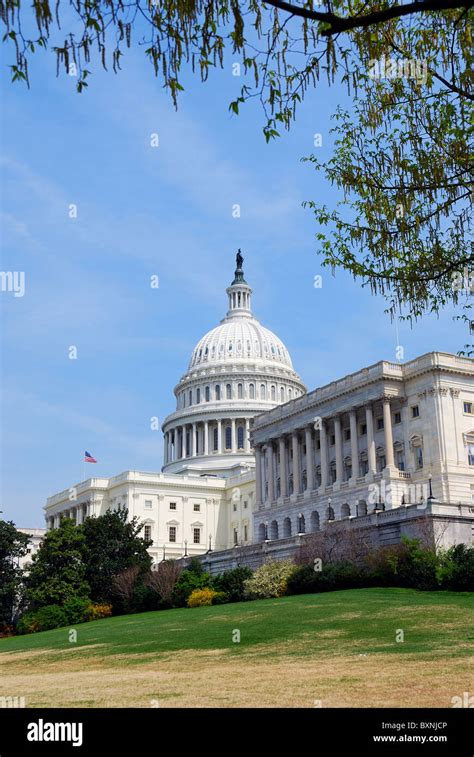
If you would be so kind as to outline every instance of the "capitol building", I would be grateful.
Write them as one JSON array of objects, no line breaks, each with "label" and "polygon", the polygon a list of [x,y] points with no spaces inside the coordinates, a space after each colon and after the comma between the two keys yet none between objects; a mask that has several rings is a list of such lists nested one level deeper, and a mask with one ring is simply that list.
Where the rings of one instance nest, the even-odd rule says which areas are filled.
[{"label": "capitol building", "polygon": [[192,353],[188,367],[174,389],[176,408],[163,422],[164,458],[161,472],[126,471],[110,478],[90,478],[48,498],[45,508],[46,528],[55,528],[62,517],[72,517],[78,525],[89,515],[100,515],[110,508],[126,507],[130,518],[138,516],[144,525],[144,537],[153,541],[149,551],[155,564],[163,559],[206,554],[209,569],[222,569],[235,564],[236,547],[261,561],[268,554],[278,557],[288,556],[305,535],[326,529],[336,522],[370,530],[378,544],[396,542],[422,518],[430,518],[434,538],[441,535],[443,543],[471,542],[474,519],[474,360],[436,351],[404,363],[381,361],[308,393],[283,342],[255,318],[252,309],[252,290],[244,276],[243,257],[238,251],[233,281],[227,288],[227,313],[218,325],[201,338]]}]

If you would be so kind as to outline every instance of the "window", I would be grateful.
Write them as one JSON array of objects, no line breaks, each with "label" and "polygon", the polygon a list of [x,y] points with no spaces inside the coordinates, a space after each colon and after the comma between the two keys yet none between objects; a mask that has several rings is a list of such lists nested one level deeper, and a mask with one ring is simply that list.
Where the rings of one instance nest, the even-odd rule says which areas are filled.
[{"label": "window", "polygon": [[237,504],[235,501],[233,504],[233,512],[236,512],[237,510]]},{"label": "window", "polygon": [[344,430],[344,437],[345,441],[349,441],[351,437],[350,432],[350,428]]},{"label": "window", "polygon": [[225,443],[226,449],[231,449],[232,445],[232,430],[230,426],[227,426],[225,432]]},{"label": "window", "polygon": [[248,502],[246,501],[244,501],[243,505],[244,509],[247,509],[248,505]]},{"label": "window", "polygon": [[193,527],[193,543],[195,544],[199,544],[201,540],[201,530],[199,527],[195,527],[194,529]]},{"label": "window", "polygon": [[384,428],[384,424],[383,419],[381,416],[379,419],[378,417],[376,421],[377,425],[377,430],[381,430]]},{"label": "window", "polygon": [[238,531],[235,527],[233,530],[233,542],[234,546],[237,546],[238,544]]},{"label": "window", "polygon": [[150,541],[151,539],[151,525],[145,525],[144,530],[144,538],[146,541]]},{"label": "window", "polygon": [[208,385],[205,389],[205,401],[208,402],[210,401],[210,388]]},{"label": "window", "polygon": [[360,428],[360,432],[361,436],[363,436],[367,434],[367,425],[365,424],[361,424]]},{"label": "window", "polygon": [[470,466],[474,466],[474,443],[467,445],[468,455],[468,463]]},{"label": "window", "polygon": [[415,460],[416,468],[418,469],[422,469],[423,467],[423,450],[421,446],[419,446],[414,448],[415,456]]},{"label": "window", "polygon": [[240,382],[237,387],[238,399],[242,399],[243,397],[243,386]]},{"label": "window", "polygon": [[412,413],[412,418],[416,418],[419,417],[419,406],[417,405],[414,406],[413,405],[411,409]]},{"label": "window", "polygon": [[394,413],[394,424],[400,424],[401,422],[401,412],[398,411]]},{"label": "window", "polygon": [[404,454],[403,450],[397,450],[395,453],[395,462],[396,466],[400,471],[404,471],[405,469],[405,465]]},{"label": "window", "polygon": [[330,437],[330,445],[333,446],[335,445],[335,436],[333,433]]},{"label": "window", "polygon": [[334,467],[330,469],[331,483],[335,483],[336,481],[336,477],[337,475],[335,467]]},{"label": "window", "polygon": [[272,401],[276,401],[276,388],[277,387],[273,386],[271,388],[271,399]]},{"label": "window", "polygon": [[226,387],[226,397],[227,399],[231,399],[232,397],[232,389],[231,384],[227,384]]},{"label": "window", "polygon": [[190,390],[189,393],[189,404],[191,407],[192,403],[192,390]]},{"label": "window", "polygon": [[220,385],[216,385],[215,390],[215,396],[218,401],[221,399],[221,390]]},{"label": "window", "polygon": [[251,399],[255,399],[255,386],[252,382],[249,386],[249,398]]},{"label": "window", "polygon": [[244,447],[244,428],[241,426],[239,426],[237,432],[238,449],[243,449]]},{"label": "window", "polygon": [[150,500],[145,500],[144,505],[146,509],[151,509],[152,507],[152,501]]},{"label": "window", "polygon": [[285,401],[285,391],[284,387],[281,387],[280,390],[280,400],[283,404]]},{"label": "window", "polygon": [[260,387],[260,399],[265,400],[266,398],[266,388],[264,384],[261,384]]},{"label": "window", "polygon": [[169,529],[169,542],[176,542],[176,530],[177,532],[176,526],[170,526]]},{"label": "window", "polygon": [[194,512],[200,512],[200,504],[198,503],[194,503],[193,508]]},{"label": "window", "polygon": [[368,460],[366,459],[362,459],[360,462],[360,471],[362,476],[367,474],[369,469],[368,466]]},{"label": "window", "polygon": [[200,388],[197,388],[196,393],[196,403],[199,404],[200,404]]},{"label": "window", "polygon": [[216,426],[213,431],[213,447],[214,451],[218,451],[218,430]]},{"label": "window", "polygon": [[248,540],[248,526],[246,525],[244,525],[244,541],[247,542]]},{"label": "window", "polygon": [[465,402],[463,403],[464,413],[468,414],[472,414],[473,410],[472,412],[473,403],[469,402]]},{"label": "window", "polygon": [[177,508],[176,502],[170,502],[169,507],[170,510],[176,510]]},{"label": "window", "polygon": [[288,389],[288,396],[290,400],[292,397],[292,389],[290,389],[292,388]]}]

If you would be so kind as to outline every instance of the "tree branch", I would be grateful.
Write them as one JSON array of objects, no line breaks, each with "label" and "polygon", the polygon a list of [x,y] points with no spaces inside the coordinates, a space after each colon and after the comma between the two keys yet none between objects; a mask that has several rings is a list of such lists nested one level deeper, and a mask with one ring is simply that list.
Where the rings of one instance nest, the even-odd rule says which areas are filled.
[{"label": "tree branch", "polygon": [[314,11],[308,8],[294,5],[283,0],[265,0],[265,4],[287,12],[293,15],[316,21],[327,23],[330,27],[321,31],[321,36],[331,36],[335,34],[357,28],[364,28],[403,16],[432,11],[447,10],[461,8],[468,9],[474,4],[469,0],[420,0],[404,5],[397,5],[363,15],[344,18],[332,13]]}]

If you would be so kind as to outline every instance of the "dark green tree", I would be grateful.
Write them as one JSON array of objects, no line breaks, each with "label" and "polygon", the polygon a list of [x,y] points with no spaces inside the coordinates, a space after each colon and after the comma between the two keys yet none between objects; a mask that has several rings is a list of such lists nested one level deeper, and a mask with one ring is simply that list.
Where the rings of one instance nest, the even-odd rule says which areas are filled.
[{"label": "dark green tree", "polygon": [[26,555],[28,536],[18,531],[12,522],[0,520],[0,626],[13,624],[21,600],[22,580],[23,573],[19,565],[19,559]]},{"label": "dark green tree", "polygon": [[137,566],[139,570],[138,581],[150,570],[152,560],[146,549],[153,543],[139,536],[143,526],[136,517],[127,522],[127,511],[124,507],[114,511],[107,511],[103,516],[87,518],[80,528],[84,541],[82,554],[85,566],[85,577],[90,587],[90,598],[96,602],[108,602],[113,600],[115,596],[114,579],[128,569]]},{"label": "dark green tree", "polygon": [[37,553],[33,556],[31,568],[26,579],[26,599],[30,609],[34,610],[47,605],[57,605],[61,606],[67,601],[76,597],[88,597],[90,589],[85,576],[86,572],[83,556],[85,541],[84,535],[71,519],[63,518],[57,528],[53,529],[47,533]]}]

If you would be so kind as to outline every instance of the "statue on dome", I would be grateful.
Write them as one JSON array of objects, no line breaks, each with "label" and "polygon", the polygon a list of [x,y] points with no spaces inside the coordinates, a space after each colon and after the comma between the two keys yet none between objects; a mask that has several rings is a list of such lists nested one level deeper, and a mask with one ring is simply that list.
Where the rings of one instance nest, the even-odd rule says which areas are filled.
[{"label": "statue on dome", "polygon": [[239,247],[236,257],[236,265],[238,270],[242,270],[242,267],[244,259],[241,253],[241,251]]}]

